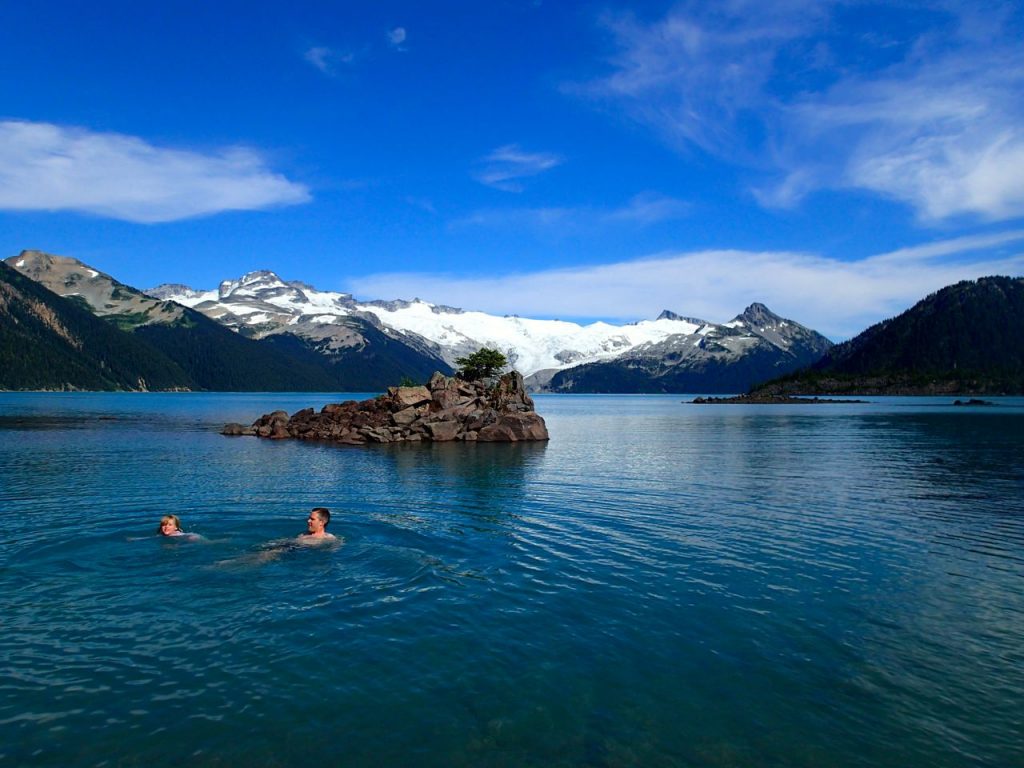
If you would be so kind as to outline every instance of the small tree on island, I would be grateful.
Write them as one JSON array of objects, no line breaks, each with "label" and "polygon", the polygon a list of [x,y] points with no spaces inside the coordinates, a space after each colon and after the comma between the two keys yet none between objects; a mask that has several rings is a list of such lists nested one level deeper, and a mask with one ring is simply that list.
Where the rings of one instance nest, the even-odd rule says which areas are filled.
[{"label": "small tree on island", "polygon": [[484,347],[468,356],[457,358],[455,362],[460,366],[457,375],[464,380],[469,381],[493,377],[499,373],[508,363],[507,357],[498,350]]}]

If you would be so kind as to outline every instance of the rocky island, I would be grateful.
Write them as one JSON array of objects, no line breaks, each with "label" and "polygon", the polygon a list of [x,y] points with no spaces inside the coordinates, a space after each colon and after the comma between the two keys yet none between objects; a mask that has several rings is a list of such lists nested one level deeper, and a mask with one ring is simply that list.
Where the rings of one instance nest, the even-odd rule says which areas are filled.
[{"label": "rocky island", "polygon": [[283,410],[261,416],[250,426],[234,423],[225,425],[221,433],[230,436],[246,435],[276,439],[294,438],[357,445],[371,443],[430,441],[436,442],[453,441],[507,442],[548,440],[549,436],[544,419],[535,412],[533,400],[526,391],[522,375],[514,371],[492,380],[467,381],[436,372],[425,386],[405,386],[389,387],[386,393],[363,401],[352,400],[324,406],[318,414],[313,408],[303,409],[290,416]]},{"label": "rocky island", "polygon": [[770,404],[842,404],[862,404],[868,401],[853,399],[825,398],[768,393],[755,392],[736,396],[722,397],[698,397],[689,402],[696,404],[753,404],[757,405]]}]

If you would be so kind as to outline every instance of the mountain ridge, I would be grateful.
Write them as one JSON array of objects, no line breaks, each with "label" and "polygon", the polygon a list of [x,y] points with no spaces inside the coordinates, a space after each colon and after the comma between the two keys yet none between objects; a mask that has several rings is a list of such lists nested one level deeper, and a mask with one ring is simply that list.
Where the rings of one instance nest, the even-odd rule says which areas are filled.
[{"label": "mountain ridge", "polygon": [[38,251],[25,251],[5,261],[16,271],[76,305],[89,309],[93,314],[173,360],[187,374],[187,382],[176,388],[224,391],[374,391],[409,375],[425,378],[439,368],[451,372],[437,360],[385,337],[364,320],[352,319],[354,341],[349,346],[326,351],[317,347],[325,341],[283,335],[270,341],[249,338],[192,309],[170,300],[151,297],[73,258],[57,256]]},{"label": "mountain ridge", "polygon": [[[503,317],[431,303],[420,300],[358,301],[349,293],[321,291],[304,282],[298,291],[296,281],[285,281],[269,270],[256,270],[233,280],[222,281],[216,290],[201,290],[172,285],[157,286],[148,293],[188,305],[237,330],[261,339],[287,328],[301,336],[316,337],[324,328],[343,325],[355,318],[372,319],[384,333],[456,366],[458,358],[484,347],[497,348],[526,376],[531,391],[591,391],[574,383],[579,379],[567,373],[554,388],[549,385],[561,372],[596,363],[630,366],[640,378],[660,378],[659,383],[642,383],[643,391],[662,391],[675,380],[661,375],[656,365],[638,366],[630,360],[657,358],[660,354],[677,355],[676,367],[689,367],[691,375],[685,381],[698,383],[701,391],[724,391],[722,387],[748,386],[759,374],[776,375],[812,361],[832,344],[823,336],[772,313],[763,304],[754,303],[728,323],[717,324],[664,310],[655,320],[643,320],[618,326],[602,322],[581,325],[559,320],[538,320],[509,315]],[[746,372],[740,377],[726,370],[746,355],[747,346],[756,352],[757,364],[741,363]],[[710,338],[719,343],[705,355]],[[688,347],[697,348],[684,356],[677,351]]]},{"label": "mountain ridge", "polygon": [[[584,326],[569,322],[494,315],[416,300],[358,301],[349,293],[320,291],[305,281],[285,281],[269,269],[254,271],[205,291],[170,283],[143,293],[76,260],[31,250],[6,260],[23,281],[32,278],[56,309],[40,309],[2,280],[9,324],[4,330],[7,347],[25,349],[29,337],[61,359],[70,353],[61,346],[61,329],[40,319],[77,308],[145,346],[122,354],[148,356],[185,373],[186,381],[167,379],[168,388],[231,389],[318,389],[379,390],[405,379],[427,378],[434,370],[452,371],[449,362],[487,345],[505,352],[514,366],[528,373],[532,391],[569,392],[678,392],[731,393],[752,390],[762,381],[777,392],[814,394],[993,393],[1024,391],[1024,278],[992,277],[958,283],[929,295],[900,315],[877,324],[840,346],[756,301],[726,323],[713,323],[664,309],[657,318],[618,326],[600,322]],[[101,376],[90,385],[102,388],[147,388],[153,385],[145,376],[114,381]],[[66,365],[76,369],[104,364],[89,356]]]},{"label": "mountain ridge", "polygon": [[750,394],[828,395],[834,394],[1024,394],[1024,277],[991,276],[959,282],[932,293],[899,315],[877,323],[851,339],[832,348],[822,359],[809,367],[755,387]]},{"label": "mountain ridge", "polygon": [[77,302],[63,298],[5,263],[0,262],[0,390],[119,390],[132,391],[189,389],[192,383],[188,375],[177,363],[145,341],[138,339],[96,316]]}]

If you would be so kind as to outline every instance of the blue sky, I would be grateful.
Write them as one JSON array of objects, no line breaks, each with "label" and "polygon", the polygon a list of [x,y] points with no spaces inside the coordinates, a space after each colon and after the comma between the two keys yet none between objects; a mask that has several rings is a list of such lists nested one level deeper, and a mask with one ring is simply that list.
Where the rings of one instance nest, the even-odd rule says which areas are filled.
[{"label": "blue sky", "polygon": [[366,299],[414,298],[503,314],[562,319],[628,321],[655,317],[663,308],[721,323],[755,300],[834,339],[846,338],[949,283],[985,274],[1024,274],[1024,9],[1022,3],[813,1],[656,3],[494,2],[58,2],[0,3],[0,242],[5,258],[27,247],[74,257],[141,289],[172,281],[204,289],[258,268]]}]

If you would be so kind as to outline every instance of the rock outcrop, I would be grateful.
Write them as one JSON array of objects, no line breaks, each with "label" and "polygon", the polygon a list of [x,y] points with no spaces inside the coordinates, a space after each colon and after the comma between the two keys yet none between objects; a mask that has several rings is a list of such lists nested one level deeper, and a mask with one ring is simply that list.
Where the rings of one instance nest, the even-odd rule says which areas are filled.
[{"label": "rock outcrop", "polygon": [[221,434],[232,436],[249,435],[274,439],[292,438],[327,441],[345,444],[385,443],[407,441],[453,441],[506,442],[548,440],[549,435],[543,418],[535,412],[533,400],[526,391],[522,375],[513,371],[492,382],[468,382],[436,372],[425,386],[390,387],[385,395],[362,401],[352,400],[324,406],[318,414],[313,408],[303,409],[290,416],[284,410],[265,414],[248,427],[235,423],[226,425]]},{"label": "rock outcrop", "polygon": [[777,404],[795,404],[799,405],[818,404],[849,404],[853,403],[862,404],[868,402],[863,400],[851,399],[808,397],[800,397],[781,394],[770,394],[752,393],[726,397],[698,397],[691,401],[692,404],[750,404],[754,405]]}]

